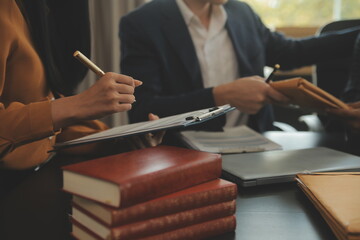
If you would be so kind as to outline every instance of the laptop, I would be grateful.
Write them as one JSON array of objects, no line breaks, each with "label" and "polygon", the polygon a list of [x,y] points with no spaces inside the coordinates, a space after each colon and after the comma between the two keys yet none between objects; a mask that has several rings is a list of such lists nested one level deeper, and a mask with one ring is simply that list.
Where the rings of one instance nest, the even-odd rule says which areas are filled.
[{"label": "laptop", "polygon": [[224,155],[222,157],[223,178],[231,181],[245,187],[294,181],[294,178],[297,173],[316,172],[349,171],[360,171],[360,157],[324,147],[318,147],[314,148],[277,151],[269,151],[253,153],[232,154]]}]

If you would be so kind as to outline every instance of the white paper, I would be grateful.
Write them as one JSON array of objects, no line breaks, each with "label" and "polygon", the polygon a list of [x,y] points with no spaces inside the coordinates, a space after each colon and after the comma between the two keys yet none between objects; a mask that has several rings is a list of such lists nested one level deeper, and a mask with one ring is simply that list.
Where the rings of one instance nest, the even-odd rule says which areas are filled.
[{"label": "white paper", "polygon": [[216,132],[194,131],[183,131],[180,133],[181,137],[186,144],[190,147],[194,149],[207,152],[218,153],[231,153],[252,152],[256,152],[272,150],[277,150],[282,149],[282,146],[268,139],[255,131],[244,125],[245,126],[241,126],[233,128],[225,128],[223,132]]}]

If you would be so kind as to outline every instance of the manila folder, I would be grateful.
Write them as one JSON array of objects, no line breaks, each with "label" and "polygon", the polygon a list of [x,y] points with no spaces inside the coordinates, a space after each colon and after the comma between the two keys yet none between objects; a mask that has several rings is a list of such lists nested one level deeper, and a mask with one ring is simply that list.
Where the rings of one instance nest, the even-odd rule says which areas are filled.
[{"label": "manila folder", "polygon": [[299,77],[297,78],[293,78],[269,83],[271,86],[286,96],[290,99],[290,104],[296,105],[300,107],[310,109],[321,112],[328,108],[335,108],[348,109],[349,107],[343,102],[339,99],[327,92],[321,89],[315,85],[305,79]]},{"label": "manila folder", "polygon": [[333,172],[331,173],[298,174],[296,178],[299,186],[314,204],[326,221],[338,239],[345,240],[360,240],[360,172]]}]

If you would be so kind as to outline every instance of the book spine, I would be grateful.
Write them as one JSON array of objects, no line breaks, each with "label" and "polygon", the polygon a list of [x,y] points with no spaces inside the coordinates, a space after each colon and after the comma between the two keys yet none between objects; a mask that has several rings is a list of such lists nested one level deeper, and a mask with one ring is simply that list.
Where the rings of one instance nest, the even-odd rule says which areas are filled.
[{"label": "book spine", "polygon": [[234,231],[236,227],[236,220],[235,216],[230,216],[221,218],[201,223],[182,228],[156,235],[144,238],[141,240],[184,240],[182,239],[191,240],[197,240],[204,239],[220,235],[226,233]]},{"label": "book spine", "polygon": [[133,206],[123,209],[115,210],[111,211],[112,217],[112,221],[110,226],[113,226],[127,224],[134,222],[162,216],[174,213],[197,208],[218,203],[229,201],[236,199],[237,193],[237,186],[234,184],[222,188],[214,189],[207,191],[186,195],[181,195],[171,199],[167,198],[163,199],[159,199],[155,201],[150,201]]},{"label": "book spine", "polygon": [[208,206],[190,210],[177,213],[157,218],[150,219],[140,222],[136,222],[132,224],[125,225],[118,227],[112,228],[111,232],[112,238],[110,239],[121,240],[132,239],[144,237],[161,233],[184,227],[206,221],[232,215],[235,213],[236,205],[235,199],[231,201],[220,203]]},{"label": "book spine", "polygon": [[[205,159],[199,159],[183,165],[171,168],[156,174],[143,175],[137,179],[121,186],[121,198],[120,207],[125,207],[156,198],[167,194],[172,193],[191,186],[218,178],[220,177],[222,168],[221,163],[221,156],[217,154],[211,154]],[[192,157],[188,155],[183,156],[186,157]]]}]

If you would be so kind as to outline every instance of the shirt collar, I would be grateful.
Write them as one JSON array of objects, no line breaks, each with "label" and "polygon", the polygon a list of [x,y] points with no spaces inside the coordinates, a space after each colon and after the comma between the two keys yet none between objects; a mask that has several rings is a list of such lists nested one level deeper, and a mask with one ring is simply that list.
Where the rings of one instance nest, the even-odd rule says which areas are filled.
[{"label": "shirt collar", "polygon": [[[211,14],[211,18],[217,22],[221,25],[224,26],[226,22],[227,18],[227,14],[223,6],[221,5],[213,5],[212,13]],[[182,15],[187,26],[189,26],[191,22],[194,18],[198,19],[197,17],[189,8],[185,3],[184,0],[176,0],[176,2],[179,8]]]},{"label": "shirt collar", "polygon": [[176,0],[176,2],[178,6],[186,24],[187,25],[189,25],[191,21],[194,17],[196,17],[195,15],[189,8],[185,3],[183,0]]}]

